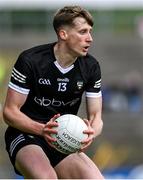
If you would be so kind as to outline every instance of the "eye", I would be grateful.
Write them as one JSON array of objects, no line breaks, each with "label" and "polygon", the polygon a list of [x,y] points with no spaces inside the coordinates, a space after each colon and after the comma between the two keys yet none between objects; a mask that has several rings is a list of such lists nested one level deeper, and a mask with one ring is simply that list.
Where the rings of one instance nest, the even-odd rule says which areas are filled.
[{"label": "eye", "polygon": [[87,34],[89,34],[87,33],[92,34],[92,29],[88,30],[90,29],[83,29],[78,32],[82,35]]},{"label": "eye", "polygon": [[86,34],[87,32],[88,31],[84,29],[79,32],[81,34]]}]

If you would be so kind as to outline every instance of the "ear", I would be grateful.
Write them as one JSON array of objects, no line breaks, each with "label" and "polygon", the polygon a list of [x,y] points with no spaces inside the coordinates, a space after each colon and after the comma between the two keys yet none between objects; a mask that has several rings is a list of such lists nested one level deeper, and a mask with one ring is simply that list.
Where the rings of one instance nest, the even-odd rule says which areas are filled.
[{"label": "ear", "polygon": [[66,30],[61,29],[59,32],[59,35],[62,40],[66,40],[68,35],[67,34]]}]

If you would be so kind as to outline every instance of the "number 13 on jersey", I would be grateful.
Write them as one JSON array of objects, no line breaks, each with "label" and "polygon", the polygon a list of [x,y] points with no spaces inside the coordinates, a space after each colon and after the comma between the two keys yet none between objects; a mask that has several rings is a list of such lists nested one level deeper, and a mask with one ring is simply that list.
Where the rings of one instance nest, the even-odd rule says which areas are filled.
[{"label": "number 13 on jersey", "polygon": [[67,83],[63,83],[62,81],[62,83],[58,83],[58,91],[62,91],[62,92],[66,91],[67,87],[66,88]]}]

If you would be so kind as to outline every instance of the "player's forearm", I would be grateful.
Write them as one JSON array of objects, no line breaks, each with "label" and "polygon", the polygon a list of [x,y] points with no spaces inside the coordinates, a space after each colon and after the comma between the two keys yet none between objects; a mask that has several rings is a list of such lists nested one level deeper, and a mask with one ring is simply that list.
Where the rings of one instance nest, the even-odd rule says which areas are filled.
[{"label": "player's forearm", "polygon": [[91,118],[90,116],[90,123],[92,128],[94,129],[95,133],[94,135],[95,137],[101,134],[103,126],[103,122],[101,117],[101,113],[99,112],[100,113],[96,113],[94,116],[93,114]]},{"label": "player's forearm", "polygon": [[92,127],[95,131],[94,137],[95,137],[101,134],[103,126],[103,122],[102,119],[94,119],[91,125]]},{"label": "player's forearm", "polygon": [[3,111],[3,114],[4,120],[8,125],[25,132],[38,135],[42,135],[42,132],[45,125],[41,123],[39,123],[33,120],[17,109],[15,108],[12,109],[5,107]]}]

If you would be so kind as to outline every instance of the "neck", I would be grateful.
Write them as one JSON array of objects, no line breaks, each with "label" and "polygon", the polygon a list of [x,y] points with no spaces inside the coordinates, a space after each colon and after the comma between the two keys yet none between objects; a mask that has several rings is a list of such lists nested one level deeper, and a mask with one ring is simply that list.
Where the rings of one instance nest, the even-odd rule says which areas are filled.
[{"label": "neck", "polygon": [[58,43],[54,46],[54,54],[56,59],[58,63],[61,67],[65,68],[70,66],[76,61],[77,57],[73,57],[70,53],[68,53],[65,47]]}]

